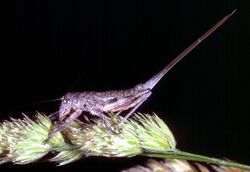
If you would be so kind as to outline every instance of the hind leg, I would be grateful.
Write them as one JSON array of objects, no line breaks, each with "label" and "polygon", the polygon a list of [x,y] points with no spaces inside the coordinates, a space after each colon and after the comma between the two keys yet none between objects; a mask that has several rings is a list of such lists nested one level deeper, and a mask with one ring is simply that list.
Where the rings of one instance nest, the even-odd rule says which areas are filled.
[{"label": "hind leg", "polygon": [[115,128],[118,129],[119,129],[119,127],[125,122],[123,121],[127,121],[125,120],[130,116],[148,99],[148,96],[149,98],[151,94],[150,90],[149,92],[147,92],[139,97],[136,101],[135,103],[137,104],[127,113],[125,117],[124,117],[116,124]]}]

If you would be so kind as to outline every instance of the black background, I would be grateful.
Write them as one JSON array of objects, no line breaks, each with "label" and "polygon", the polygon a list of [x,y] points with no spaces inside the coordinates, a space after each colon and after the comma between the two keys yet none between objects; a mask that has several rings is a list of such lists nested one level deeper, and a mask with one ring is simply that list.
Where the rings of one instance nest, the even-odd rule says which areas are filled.
[{"label": "black background", "polygon": [[[140,112],[157,113],[171,128],[176,138],[178,149],[220,158],[226,157],[236,161],[249,164],[250,144],[249,134],[250,110],[249,102],[250,70],[249,50],[250,18],[249,4],[235,0],[207,1],[203,0],[197,1],[97,1],[93,0],[69,1],[65,0],[45,2],[37,0],[35,1],[18,1],[14,4],[2,5],[1,24],[0,78],[1,82],[1,122],[10,117],[21,118],[21,111],[31,116],[37,111],[44,112],[48,114],[57,110],[60,102],[51,102],[40,104],[34,102],[62,97],[68,91],[80,91],[91,90],[100,91],[129,88],[138,83],[145,81],[161,69],[186,47],[220,19],[237,8],[236,14],[211,36],[168,73],[154,89],[151,98],[139,108]],[[29,170],[78,171],[118,171],[136,164],[145,162],[146,158],[141,157],[129,158],[113,158],[89,157],[63,167],[57,167],[53,164],[45,162],[39,162],[23,166],[9,164],[1,165],[0,170],[14,170],[25,171]]]}]

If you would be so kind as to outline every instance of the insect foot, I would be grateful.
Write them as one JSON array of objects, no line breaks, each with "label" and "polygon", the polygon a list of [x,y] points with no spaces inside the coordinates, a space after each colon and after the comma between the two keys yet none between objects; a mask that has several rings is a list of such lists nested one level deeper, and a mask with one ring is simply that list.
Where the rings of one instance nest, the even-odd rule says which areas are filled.
[{"label": "insect foot", "polygon": [[105,115],[102,115],[101,118],[107,130],[113,133],[114,134],[119,134],[120,133],[117,128],[113,128],[110,123],[108,119]]},{"label": "insect foot", "polygon": [[58,130],[58,128],[55,124],[55,127],[54,125],[51,131],[50,130],[48,137],[47,138],[43,143],[44,145],[48,143],[54,135]]}]

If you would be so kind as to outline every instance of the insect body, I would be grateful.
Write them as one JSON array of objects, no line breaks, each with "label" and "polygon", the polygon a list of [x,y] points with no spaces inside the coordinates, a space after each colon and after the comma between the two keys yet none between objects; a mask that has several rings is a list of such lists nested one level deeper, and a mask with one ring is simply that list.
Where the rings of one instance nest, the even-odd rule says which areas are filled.
[{"label": "insect body", "polygon": [[199,38],[188,47],[166,66],[159,72],[147,81],[145,83],[139,84],[134,87],[130,89],[124,90],[117,90],[101,92],[76,92],[68,93],[62,98],[62,102],[59,109],[59,123],[54,126],[48,137],[45,141],[46,144],[53,136],[56,132],[60,131],[68,125],[72,121],[78,118],[82,113],[86,112],[90,114],[101,118],[105,125],[109,130],[114,131],[108,121],[104,113],[113,112],[117,112],[117,114],[121,113],[122,111],[129,110],[125,117],[120,121],[116,125],[116,129],[119,128],[122,123],[146,101],[151,94],[151,91],[156,84],[160,81],[163,76],[191,51],[212,33],[226,21],[235,11],[226,16],[217,23]]}]

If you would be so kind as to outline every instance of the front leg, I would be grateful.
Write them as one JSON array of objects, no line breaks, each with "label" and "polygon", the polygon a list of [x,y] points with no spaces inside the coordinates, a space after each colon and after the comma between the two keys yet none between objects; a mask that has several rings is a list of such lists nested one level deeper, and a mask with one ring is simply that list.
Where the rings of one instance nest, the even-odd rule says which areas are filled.
[{"label": "front leg", "polygon": [[59,115],[59,111],[57,111],[53,113],[48,116],[51,121],[52,119],[52,121],[56,119],[56,117],[57,119]]},{"label": "front leg", "polygon": [[44,141],[44,144],[47,144],[50,140],[56,133],[57,132],[62,130],[73,121],[79,117],[82,113],[82,112],[83,111],[79,110],[74,112],[65,120],[61,121],[57,124],[54,126],[53,127],[49,134],[48,138]]}]

